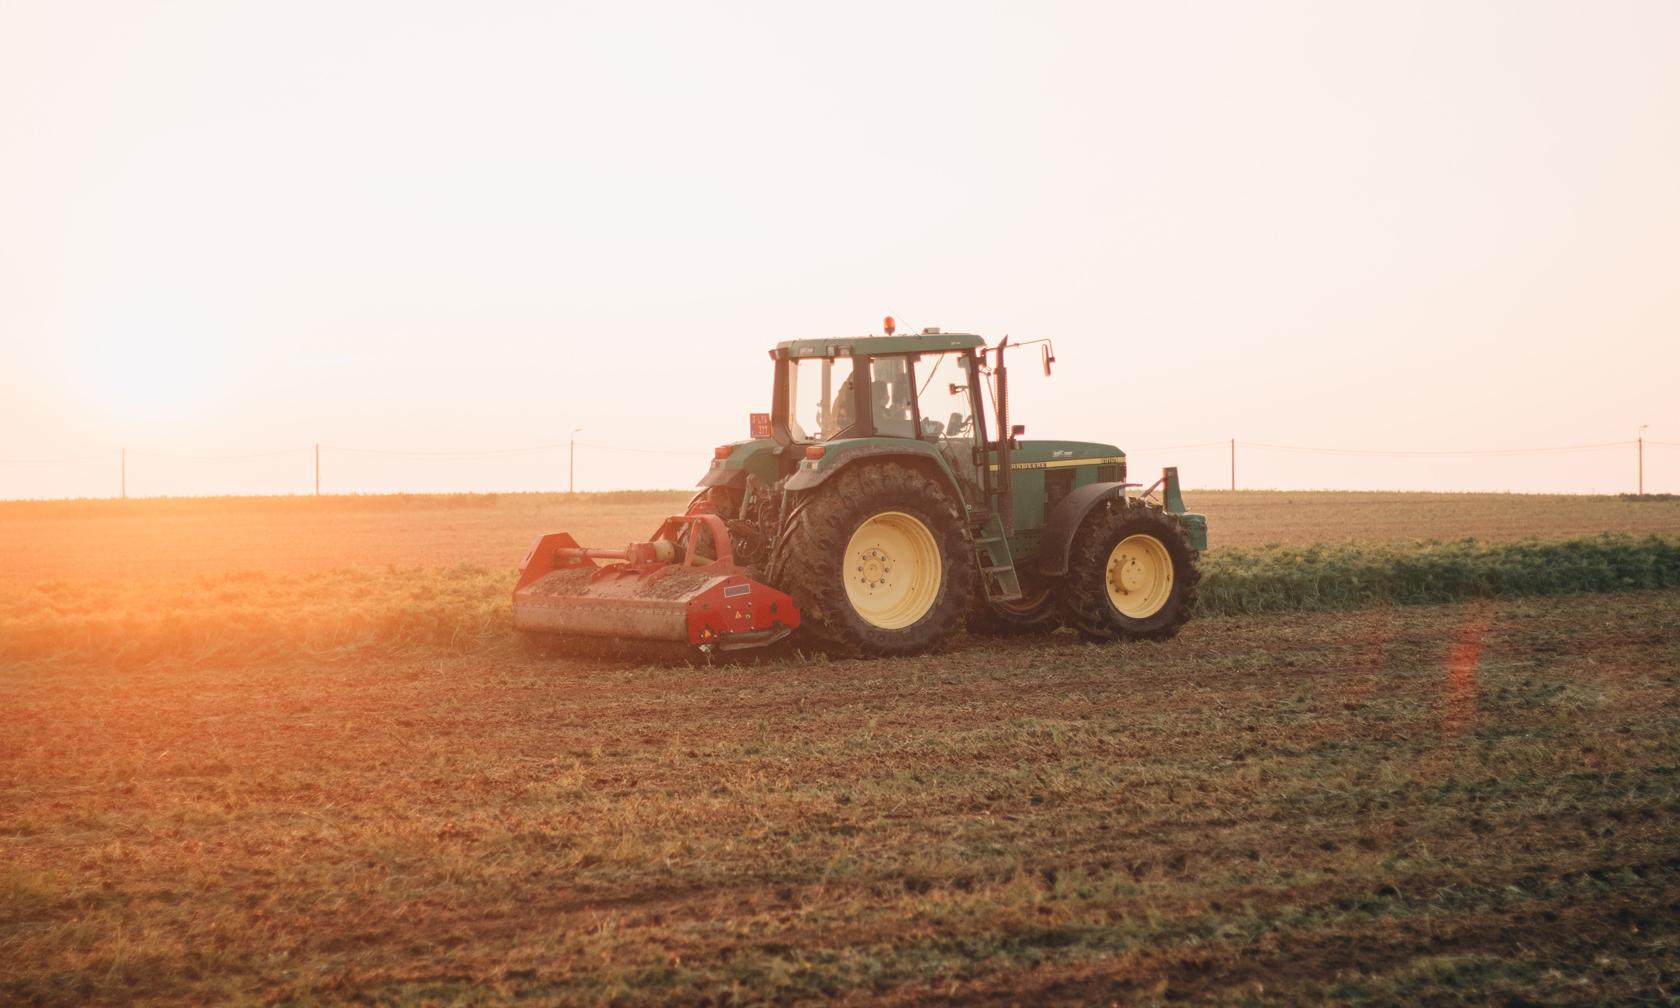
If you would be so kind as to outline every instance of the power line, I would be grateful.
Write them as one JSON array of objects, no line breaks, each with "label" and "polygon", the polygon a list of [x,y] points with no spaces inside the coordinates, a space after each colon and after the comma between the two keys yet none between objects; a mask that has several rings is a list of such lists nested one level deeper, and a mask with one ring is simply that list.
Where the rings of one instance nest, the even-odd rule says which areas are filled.
[{"label": "power line", "polygon": [[1285,445],[1239,440],[1239,444],[1245,447],[1318,454],[1387,457],[1441,457],[1454,456],[1461,457],[1515,455],[1570,452],[1633,446],[1633,441],[1622,441],[1550,447],[1472,450],[1396,450],[1331,448]]},{"label": "power line", "polygon": [[704,453],[700,452],[681,450],[630,448],[588,444],[579,442],[577,447],[609,452],[659,455],[682,456],[690,458],[702,457]]},{"label": "power line", "polygon": [[1224,448],[1229,443],[1224,440],[1217,441],[1152,448],[1135,449],[1131,448],[1125,449],[1126,455],[1156,453],[1170,451],[1181,451],[1215,447]]},{"label": "power line", "polygon": [[[1441,456],[1495,456],[1586,451],[1633,446],[1633,440],[1555,446],[1494,449],[1421,450],[1407,449],[1370,449],[1291,445],[1237,439],[1240,445],[1271,450],[1336,455],[1389,457],[1396,456],[1436,457]],[[355,447],[321,444],[321,450],[359,455],[449,459],[513,457],[566,451],[566,442],[504,449],[430,451]],[[261,452],[204,455],[163,450],[129,449],[129,455],[195,461],[230,461],[270,458],[312,452],[312,445]],[[614,453],[699,457],[706,453],[688,450],[641,448],[578,442],[575,447]],[[117,451],[109,451],[90,455],[26,458],[0,458],[0,464],[41,465],[97,461],[116,457]],[[1230,442],[1220,440],[1157,447],[1125,449],[1128,454],[1143,454],[1224,447]],[[1680,443],[1645,439],[1647,446],[1680,447]]]},{"label": "power line", "polygon": [[[456,459],[517,457],[566,451],[569,447],[566,443],[518,448],[485,450],[426,451],[396,450],[346,447],[321,444],[322,450],[351,454],[373,456]],[[578,442],[576,447],[606,452],[679,456],[691,458],[700,457],[705,453],[686,450],[652,449],[611,446]]]},{"label": "power line", "polygon": [[298,447],[264,452],[217,455],[199,455],[173,452],[129,449],[128,455],[133,456],[175,459],[187,461],[233,461],[270,458],[305,453],[312,450],[308,447]]},{"label": "power line", "polygon": [[18,458],[0,459],[0,464],[13,464],[20,465],[72,463],[107,460],[117,457],[118,451],[108,451],[103,453],[92,455],[45,458]]},{"label": "power line", "polygon": [[563,444],[545,445],[520,448],[483,450],[427,451],[377,449],[321,445],[322,450],[350,454],[374,456],[453,459],[511,457],[533,455],[566,450],[567,445]]},{"label": "power line", "polygon": [[[560,454],[573,446],[566,442],[518,447],[478,450],[463,449],[434,451],[336,446],[321,444],[259,452],[203,455],[163,450],[125,450],[71,456],[0,458],[0,465],[21,467],[105,463],[121,459],[120,476],[126,490],[128,456],[150,459],[208,463],[236,462],[315,454],[316,480],[320,479],[320,451],[350,456],[446,461],[513,459]],[[1221,439],[1223,440],[1127,450],[1130,456],[1231,448],[1234,490],[1236,450],[1239,446],[1261,450],[1336,457],[1401,458],[1429,459],[1525,456],[1626,449],[1642,442],[1633,440],[1516,448],[1431,450],[1332,447]],[[691,460],[709,458],[709,453],[682,449],[617,446],[577,441],[574,447],[594,452],[641,456],[680,457]],[[1680,442],[1642,439],[1643,445],[1656,449],[1680,449]]]}]

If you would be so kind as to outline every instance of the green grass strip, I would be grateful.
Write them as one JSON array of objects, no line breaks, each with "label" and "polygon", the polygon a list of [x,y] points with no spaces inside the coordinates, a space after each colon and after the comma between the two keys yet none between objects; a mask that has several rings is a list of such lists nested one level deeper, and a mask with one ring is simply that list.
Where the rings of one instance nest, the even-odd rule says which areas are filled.
[{"label": "green grass strip", "polygon": [[1472,599],[1680,587],[1680,540],[1656,536],[1606,535],[1558,541],[1483,542],[1473,539],[1385,546],[1357,544],[1215,550],[1203,555],[1198,607],[1200,613],[1223,615],[1449,602]]},{"label": "green grass strip", "polygon": [[[305,655],[348,658],[375,653],[463,653],[512,641],[510,597],[515,572],[460,565],[445,569],[344,570],[305,576],[248,571],[161,582],[59,581],[0,592],[0,676],[10,662],[59,661],[130,665],[175,661],[243,663],[262,658]],[[1352,543],[1331,546],[1216,549],[1203,555],[1198,610],[1203,615],[1230,615],[1446,602],[1483,598],[1680,587],[1680,538],[1604,535],[1585,539],[1484,543],[1472,539],[1387,546]]]}]

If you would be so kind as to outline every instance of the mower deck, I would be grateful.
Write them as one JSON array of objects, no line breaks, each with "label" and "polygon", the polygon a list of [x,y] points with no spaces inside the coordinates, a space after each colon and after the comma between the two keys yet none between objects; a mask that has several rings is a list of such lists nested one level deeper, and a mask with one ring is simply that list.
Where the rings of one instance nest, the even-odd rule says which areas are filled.
[{"label": "mower deck", "polygon": [[[664,522],[652,540],[617,550],[583,548],[566,532],[542,536],[530,547],[513,594],[513,623],[517,629],[568,637],[684,643],[702,652],[729,651],[768,645],[788,636],[799,625],[799,611],[788,595],[754,580],[734,564],[724,523],[716,515],[675,515]],[[715,559],[700,556],[693,546],[705,528],[720,555]],[[600,567],[598,558],[623,561]]]}]

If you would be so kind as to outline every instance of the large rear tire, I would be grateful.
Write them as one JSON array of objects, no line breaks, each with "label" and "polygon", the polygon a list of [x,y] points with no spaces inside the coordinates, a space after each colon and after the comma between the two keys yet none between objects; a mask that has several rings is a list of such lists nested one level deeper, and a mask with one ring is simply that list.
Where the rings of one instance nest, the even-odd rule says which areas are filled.
[{"label": "large rear tire", "polygon": [[1105,643],[1120,640],[1164,640],[1174,636],[1192,614],[1200,575],[1196,563],[1197,556],[1176,516],[1148,504],[1117,502],[1088,516],[1072,544],[1068,574],[1059,587],[1058,604],[1066,622],[1088,641]]},{"label": "large rear tire", "polygon": [[840,656],[904,656],[933,650],[945,645],[962,624],[973,595],[976,572],[962,533],[962,518],[953,497],[935,481],[904,465],[885,463],[854,463],[796,502],[779,542],[770,582],[790,594],[801,611],[800,639],[808,646]]}]

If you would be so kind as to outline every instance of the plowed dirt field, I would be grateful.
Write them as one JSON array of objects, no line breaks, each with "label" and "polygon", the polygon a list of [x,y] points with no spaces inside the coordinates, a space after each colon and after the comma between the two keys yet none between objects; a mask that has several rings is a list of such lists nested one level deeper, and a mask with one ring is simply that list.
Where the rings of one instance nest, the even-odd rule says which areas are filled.
[{"label": "plowed dirt field", "polygon": [[[760,664],[696,669],[529,656],[507,643],[410,647],[384,655],[159,658],[119,669],[81,658],[0,665],[0,1003],[116,1002],[689,1003],[837,1000],[846,1003],[1662,1003],[1680,993],[1680,591],[1653,591],[1195,620],[1173,643],[1096,648],[1070,638],[963,640],[950,653],[891,663],[781,657]],[[129,544],[130,590],[143,596],[152,579],[249,568],[314,540],[272,511],[256,511],[253,552],[164,555]],[[18,580],[75,582],[93,553],[52,564],[32,523],[67,519],[120,553],[122,516],[19,519],[0,526],[29,560]],[[399,523],[390,509],[319,550],[316,567],[382,563]],[[1627,504],[1639,522],[1674,521],[1671,504]],[[466,561],[442,534],[430,565]],[[1398,518],[1380,541],[1414,537]],[[216,529],[216,512],[186,510]]]}]

